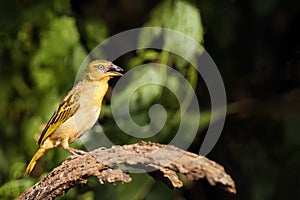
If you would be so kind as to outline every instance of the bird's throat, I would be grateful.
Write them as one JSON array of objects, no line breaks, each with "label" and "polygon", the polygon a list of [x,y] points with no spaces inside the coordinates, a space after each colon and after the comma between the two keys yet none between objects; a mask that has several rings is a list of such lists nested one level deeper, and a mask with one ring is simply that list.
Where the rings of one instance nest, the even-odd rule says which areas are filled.
[{"label": "bird's throat", "polygon": [[107,92],[108,88],[108,84],[106,80],[105,82],[99,81],[96,85],[94,92],[93,99],[94,97],[94,102],[95,106],[97,106],[101,107],[102,101]]}]

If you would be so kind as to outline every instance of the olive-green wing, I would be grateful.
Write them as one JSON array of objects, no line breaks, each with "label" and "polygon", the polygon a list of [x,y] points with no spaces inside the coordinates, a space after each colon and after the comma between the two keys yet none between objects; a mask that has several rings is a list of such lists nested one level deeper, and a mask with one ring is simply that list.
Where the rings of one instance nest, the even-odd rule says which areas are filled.
[{"label": "olive-green wing", "polygon": [[43,143],[45,140],[47,138],[56,130],[60,127],[59,126],[72,116],[73,116],[78,109],[80,105],[79,100],[79,94],[78,90],[72,89],[69,93],[64,99],[61,103],[56,111],[52,116],[48,122],[41,135],[38,142],[39,145]]}]

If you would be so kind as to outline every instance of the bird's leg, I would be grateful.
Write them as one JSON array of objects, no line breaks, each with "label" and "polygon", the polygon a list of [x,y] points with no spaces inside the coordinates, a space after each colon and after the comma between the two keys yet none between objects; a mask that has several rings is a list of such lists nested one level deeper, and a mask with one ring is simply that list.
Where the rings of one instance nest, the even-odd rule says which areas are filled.
[{"label": "bird's leg", "polygon": [[79,155],[83,155],[88,154],[88,153],[82,150],[80,150],[70,147],[69,146],[66,150],[70,152],[72,155],[71,155],[66,158],[71,160],[75,158]]},{"label": "bird's leg", "polygon": [[73,159],[77,157],[79,155],[84,155],[89,153],[82,150],[77,149],[70,147],[68,142],[68,138],[65,138],[61,143],[62,148],[63,148],[71,153],[72,155],[67,157],[67,159]]},{"label": "bird's leg", "polygon": [[68,151],[73,155],[83,155],[88,153],[82,150],[76,149],[69,146],[70,147],[64,148],[64,149]]}]

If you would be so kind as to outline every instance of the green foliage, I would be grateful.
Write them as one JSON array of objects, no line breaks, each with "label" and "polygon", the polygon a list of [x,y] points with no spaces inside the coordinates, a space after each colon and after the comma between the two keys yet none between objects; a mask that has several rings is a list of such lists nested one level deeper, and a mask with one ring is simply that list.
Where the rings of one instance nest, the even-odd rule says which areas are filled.
[{"label": "green foliage", "polygon": [[[60,148],[49,152],[41,159],[33,176],[24,177],[23,173],[29,160],[37,148],[36,142],[41,131],[41,127],[49,118],[61,100],[73,86],[79,67],[89,52],[101,42],[113,34],[138,26],[172,29],[184,34],[201,44],[205,44],[218,66],[226,85],[228,100],[235,103],[229,103],[227,123],[220,141],[209,156],[218,162],[222,163],[238,184],[238,199],[284,199],[293,196],[298,190],[299,184],[298,171],[300,162],[298,128],[299,124],[297,94],[282,94],[298,87],[300,81],[297,39],[299,34],[295,28],[299,19],[294,18],[299,12],[299,6],[290,2],[286,4],[275,0],[259,1],[193,1],[183,0],[139,1],[134,5],[127,5],[122,1],[114,1],[117,5],[112,6],[108,1],[66,1],[62,0],[44,1],[0,1],[0,128],[1,132],[0,151],[0,199],[14,199],[65,159],[68,153]],[[198,153],[202,135],[211,121],[210,98],[204,83],[192,64],[196,64],[195,56],[203,53],[193,48],[185,38],[180,39],[169,33],[157,29],[152,32],[142,31],[137,45],[140,49],[125,55],[116,61],[127,72],[136,66],[149,63],[157,63],[170,66],[181,73],[195,90],[201,107],[201,114],[197,137],[186,134],[180,142],[194,141],[189,150]],[[164,185],[155,181],[146,174],[136,173],[131,183],[114,185],[100,184],[96,178],[91,178],[86,186],[76,186],[59,199],[199,199],[199,192],[204,199],[228,199],[222,192],[207,190],[202,182],[189,182],[187,187],[180,190],[170,190]],[[159,104],[166,108],[167,119],[164,128],[155,135],[145,139],[168,144],[173,139],[181,121],[180,114],[184,114],[185,129],[188,133],[196,112],[187,109],[192,95],[187,91],[183,99],[183,111],[179,110],[180,106],[176,96],[167,88],[157,85],[147,85],[135,91],[131,97],[129,108],[132,119],[137,125],[144,126],[150,123],[149,111],[152,105]],[[137,142],[140,138],[127,135],[117,127],[112,115],[110,95],[107,95],[99,120],[105,135],[115,144],[123,144]],[[130,77],[137,83],[142,80],[168,82],[176,90],[183,89],[177,76],[167,79],[168,73],[165,69],[152,67],[146,73]],[[166,51],[142,48],[155,42],[158,39],[162,39],[162,46]],[[121,104],[133,86],[129,86],[122,91],[118,91],[117,103]],[[192,59],[190,64],[180,56],[171,53],[175,47],[183,57]],[[101,58],[102,52],[95,51],[95,55]],[[154,120],[153,130],[160,123]],[[84,149],[79,142],[76,147]],[[218,116],[213,123],[218,122]]]},{"label": "green foliage", "polygon": [[[86,55],[85,49],[91,50],[108,36],[108,28],[101,18],[91,18],[75,17],[70,15],[70,6],[63,1],[57,0],[52,2],[42,2],[36,3],[21,10],[19,6],[13,7],[24,17],[20,18],[15,17],[13,23],[1,19],[2,28],[0,36],[6,40],[0,45],[1,57],[1,69],[2,75],[0,87],[1,91],[0,100],[1,116],[0,125],[3,132],[3,141],[7,141],[2,146],[0,151],[1,165],[0,173],[1,197],[5,199],[14,198],[36,181],[29,177],[23,178],[23,172],[29,159],[33,154],[38,146],[34,144],[38,138],[41,127],[49,118],[62,98],[72,86],[76,72]],[[186,34],[199,42],[203,42],[203,32],[198,8],[185,1],[164,1],[153,9],[150,20],[144,26],[153,25],[177,30]],[[160,86],[147,85],[136,91],[132,98],[130,107],[133,114],[133,118],[139,124],[148,124],[148,108],[154,103],[160,103],[167,105],[175,99],[169,99],[171,95]],[[180,69],[181,65],[181,59],[167,53],[150,50],[143,50],[129,61],[132,66],[144,63],[159,58],[165,63],[173,60]],[[58,164],[67,154],[59,150],[53,150],[45,156],[37,167],[42,171],[49,170]],[[142,77],[132,77],[136,79],[165,79],[167,71],[158,71],[154,68]],[[143,178],[127,186],[135,185],[143,185],[143,193],[136,195],[134,189],[128,189],[133,192],[126,195],[132,195],[138,198],[144,198],[147,194],[147,190],[154,182],[144,183]],[[156,140],[159,141],[167,136],[173,128],[177,127],[177,119],[173,120]],[[117,190],[119,194],[117,198],[126,197],[124,193],[126,186],[120,185]],[[95,192],[82,193],[81,198],[95,198]],[[168,109],[169,114],[176,112],[179,105],[173,104]],[[115,131],[113,122],[106,122],[104,128]],[[108,107],[104,106],[102,116],[111,117]],[[164,19],[160,24],[154,21],[160,21],[157,12],[165,13]],[[79,192],[75,189],[66,196],[71,198]],[[121,136],[118,140],[129,143],[125,136]],[[96,184],[88,187],[95,188],[100,187]],[[8,13],[3,12],[4,17],[9,17]],[[13,6],[14,2],[5,4]],[[168,46],[169,38],[164,45]],[[184,10],[180,14],[177,14],[179,10]],[[173,84],[177,84],[177,80],[173,80]],[[168,9],[169,4],[174,9]],[[182,47],[184,51],[189,47]],[[183,68],[184,72],[190,68]]]},{"label": "green foliage", "polygon": [[[186,1],[175,1],[167,0],[161,2],[151,13],[151,17],[149,21],[144,25],[151,27],[160,27],[169,29],[177,31],[184,34],[197,42],[201,44],[203,43],[203,29],[199,10],[188,2]],[[141,35],[140,42],[139,46],[146,46],[150,44],[159,36],[163,34],[164,41],[163,48],[171,52],[174,52],[176,47],[177,52],[179,49],[180,55],[184,58],[191,58],[197,53],[201,53],[191,47],[189,40],[189,38],[179,38],[175,35],[169,32],[161,33],[161,28],[154,33],[148,31],[143,31]],[[185,67],[186,62],[182,58],[177,55],[172,54],[171,59],[176,63],[178,68]]]},{"label": "green foliage", "polygon": [[[24,191],[28,188],[31,187],[34,183],[34,181],[33,180],[23,179],[14,179],[16,180],[12,180],[4,184],[0,187],[0,198],[3,199],[14,199],[18,197]],[[18,170],[20,170],[19,168]]]},{"label": "green foliage", "polygon": [[[66,15],[69,13],[70,7],[60,1],[53,1],[53,4],[44,2],[38,3],[31,7],[26,7],[18,12],[18,16],[23,16],[23,18],[19,18],[14,21],[9,20],[5,21],[1,21],[1,36],[5,38],[5,42],[1,44],[1,72],[0,117],[0,127],[2,131],[2,141],[0,152],[1,163],[0,174],[0,193],[1,199],[9,199],[18,197],[21,193],[37,180],[23,177],[23,173],[29,159],[37,149],[36,140],[38,137],[40,126],[47,121],[57,105],[62,98],[72,86],[74,81],[74,77],[78,67],[86,55],[86,53],[81,44],[74,18]],[[9,7],[14,7],[14,2],[8,3]],[[60,13],[66,13],[62,16]]]}]

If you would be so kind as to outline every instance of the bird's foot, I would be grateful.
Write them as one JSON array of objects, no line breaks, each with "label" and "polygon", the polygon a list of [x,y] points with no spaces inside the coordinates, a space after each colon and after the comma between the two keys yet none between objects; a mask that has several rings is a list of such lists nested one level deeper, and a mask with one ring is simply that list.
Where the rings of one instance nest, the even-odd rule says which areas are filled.
[{"label": "bird's foot", "polygon": [[79,156],[78,154],[74,154],[69,156],[65,159],[68,160],[72,160]]},{"label": "bird's foot", "polygon": [[65,150],[67,150],[73,155],[68,156],[67,159],[70,160],[71,160],[79,156],[80,155],[85,155],[89,154],[89,153],[82,150],[76,149],[71,147],[67,147],[69,148]]},{"label": "bird's foot", "polygon": [[84,155],[89,153],[87,152],[85,152],[85,151],[73,148],[72,148],[70,152],[71,154],[76,155]]}]

